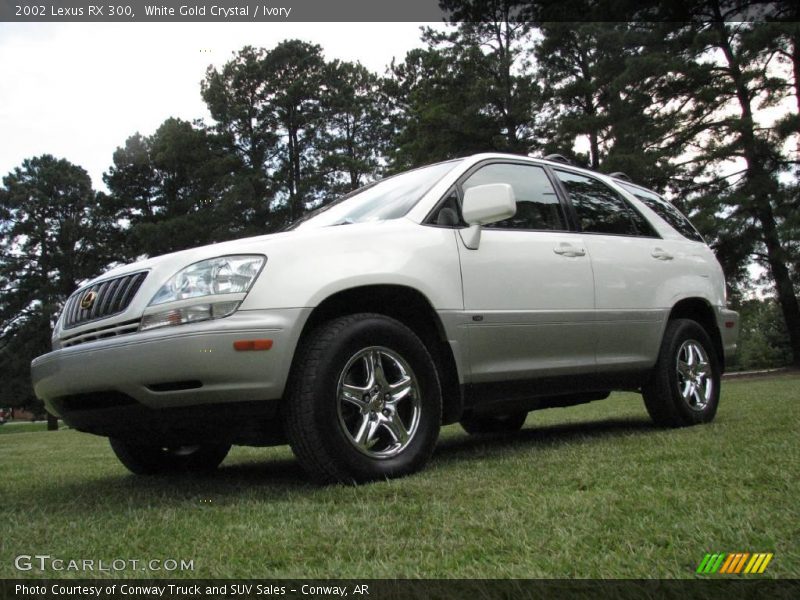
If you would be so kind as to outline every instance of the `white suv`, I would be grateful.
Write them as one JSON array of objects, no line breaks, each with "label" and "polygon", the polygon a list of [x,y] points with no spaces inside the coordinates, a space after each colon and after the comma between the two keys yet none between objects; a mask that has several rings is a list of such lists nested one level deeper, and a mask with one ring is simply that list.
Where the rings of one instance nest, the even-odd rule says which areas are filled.
[{"label": "white suv", "polygon": [[528,411],[603,399],[613,390],[641,390],[649,413],[659,425],[681,426],[712,421],[718,407],[721,373],[736,344],[738,316],[726,307],[724,275],[711,250],[685,217],[657,194],[621,179],[551,161],[499,154],[483,154],[420,168],[374,183],[316,211],[283,232],[192,249],[116,268],[83,286],[68,299],[54,331],[53,351],[32,361],[34,387],[50,411],[78,429],[109,437],[119,459],[134,473],[214,469],[232,445],[290,444],[306,471],[319,481],[361,481],[407,474],[421,468],[432,454],[441,425],[460,421],[469,433],[513,431],[522,427]]}]

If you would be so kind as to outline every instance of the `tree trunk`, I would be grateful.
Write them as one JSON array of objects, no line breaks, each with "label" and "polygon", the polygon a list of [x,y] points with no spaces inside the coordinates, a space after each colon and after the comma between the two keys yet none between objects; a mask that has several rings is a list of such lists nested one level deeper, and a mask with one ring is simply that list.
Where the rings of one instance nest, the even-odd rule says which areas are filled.
[{"label": "tree trunk", "polygon": [[752,111],[752,93],[744,79],[740,58],[735,52],[728,34],[727,25],[720,20],[714,24],[716,31],[719,36],[719,46],[726,58],[739,105],[741,124],[739,135],[747,168],[747,176],[752,212],[761,225],[763,241],[767,251],[767,258],[788,333],[793,356],[793,365],[800,367],[800,309],[788,266],[788,255],[783,247],[773,209],[772,202],[779,192],[775,176],[764,169],[763,153],[760,142],[757,138],[755,124]]},{"label": "tree trunk", "polygon": [[52,415],[48,411],[47,416],[47,431],[58,431],[58,418]]},{"label": "tree trunk", "polygon": [[[792,55],[793,85],[798,117],[800,114],[800,34],[796,34],[792,42]],[[800,139],[798,139],[797,151],[800,153]],[[800,124],[797,125],[798,133],[800,133]]]},{"label": "tree trunk", "polygon": [[298,151],[297,146],[297,132],[290,114],[289,122],[287,123],[288,143],[288,154],[287,158],[288,166],[288,177],[289,199],[288,203],[289,213],[289,221],[292,222],[300,216],[297,210],[298,196],[297,192],[298,184],[295,174],[295,156]]},{"label": "tree trunk", "polygon": [[767,249],[767,256],[771,274],[776,286],[777,294],[786,325],[793,357],[794,366],[800,367],[800,309],[789,270],[787,266],[786,255],[781,244],[775,220],[770,205],[759,210],[759,220],[762,225],[764,242]]},{"label": "tree trunk", "polygon": [[294,119],[295,111],[293,108],[291,112],[292,118],[289,125],[289,153],[291,190],[290,195],[291,215],[293,220],[301,217],[303,212],[301,189],[300,154],[301,150],[299,140],[299,128]]},{"label": "tree trunk", "polygon": [[589,132],[590,150],[590,167],[594,170],[599,170],[600,165],[599,157],[600,151],[599,146],[598,135],[596,131]]}]

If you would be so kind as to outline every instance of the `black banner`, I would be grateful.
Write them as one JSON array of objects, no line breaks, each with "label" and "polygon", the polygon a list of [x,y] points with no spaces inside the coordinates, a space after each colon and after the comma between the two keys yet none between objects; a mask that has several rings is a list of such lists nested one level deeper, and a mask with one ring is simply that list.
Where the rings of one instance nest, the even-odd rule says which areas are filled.
[{"label": "black banner", "polygon": [[[322,22],[440,22],[444,20],[469,21],[487,19],[487,9],[480,2],[459,8],[457,13],[450,12],[437,0],[276,0],[195,0],[182,3],[163,0],[0,0],[0,21],[13,22]],[[546,0],[522,1],[508,0],[509,16],[514,21],[686,21],[690,13],[681,0]],[[799,15],[795,3],[787,0],[720,0],[722,18],[727,21],[753,21],[765,19],[797,20]],[[504,11],[505,4],[495,4],[495,10]]]},{"label": "black banner", "polygon": [[203,600],[236,599],[246,600],[276,598],[287,600],[330,600],[344,598],[359,600],[534,600],[596,598],[601,595],[616,600],[633,599],[684,600],[688,598],[724,598],[728,600],[769,598],[773,600],[795,600],[800,597],[800,580],[730,579],[715,578],[684,580],[388,580],[287,580],[283,579],[221,580],[151,580],[137,579],[53,580],[0,580],[0,600],[87,600],[92,599],[149,600]]}]

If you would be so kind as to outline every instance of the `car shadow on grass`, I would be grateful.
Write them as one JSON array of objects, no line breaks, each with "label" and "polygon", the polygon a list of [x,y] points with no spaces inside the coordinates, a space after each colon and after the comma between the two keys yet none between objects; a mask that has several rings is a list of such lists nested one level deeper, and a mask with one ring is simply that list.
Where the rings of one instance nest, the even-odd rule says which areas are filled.
[{"label": "car shadow on grass", "polygon": [[214,472],[185,474],[171,473],[143,476],[133,475],[120,466],[118,470],[67,482],[48,485],[45,490],[35,490],[42,503],[50,500],[55,506],[63,503],[58,499],[69,498],[76,500],[68,508],[69,513],[93,514],[97,511],[125,512],[131,509],[166,508],[182,508],[211,509],[240,504],[244,502],[267,502],[284,501],[288,498],[307,496],[320,489],[309,480],[296,460],[289,458],[223,465]]},{"label": "car shadow on grass", "polygon": [[651,434],[658,429],[648,418],[637,418],[615,419],[608,419],[541,426],[529,426],[517,432],[474,435],[463,435],[440,440],[434,458],[438,462],[457,460],[469,461],[469,456],[479,452],[482,458],[507,455],[510,449],[526,450],[532,447],[550,447],[568,444],[580,440],[584,440],[590,443],[594,440],[628,435]]},{"label": "car shadow on grass", "polygon": [[[239,458],[213,472],[204,474],[169,474],[150,476],[137,476],[124,473],[100,476],[90,481],[72,482],[49,489],[60,497],[85,496],[87,485],[91,486],[93,497],[103,498],[105,508],[119,501],[121,506],[166,506],[178,503],[196,503],[198,507],[230,504],[246,499],[267,502],[292,498],[307,498],[319,494],[328,496],[327,490],[334,490],[343,486],[320,487],[312,483],[295,459],[288,457],[259,459],[258,457],[243,461]],[[528,452],[531,448],[560,446],[582,440],[589,444],[596,440],[619,436],[652,434],[657,428],[647,419],[610,419],[525,428],[519,432],[470,436],[450,430],[438,444],[432,462],[439,466],[452,462],[462,462],[465,469],[469,469],[470,459],[479,454],[482,460],[505,457],[511,452]],[[91,510],[91,505],[85,505],[86,510]]]},{"label": "car shadow on grass", "polygon": [[205,473],[197,473],[185,474],[175,473],[140,477],[133,475],[126,478],[139,487],[140,482],[148,482],[155,486],[166,485],[179,487],[180,485],[195,486],[207,486],[213,489],[214,493],[236,493],[240,490],[256,488],[273,488],[283,490],[295,488],[313,488],[313,485],[295,458],[266,458],[228,464],[223,463],[217,470]]}]

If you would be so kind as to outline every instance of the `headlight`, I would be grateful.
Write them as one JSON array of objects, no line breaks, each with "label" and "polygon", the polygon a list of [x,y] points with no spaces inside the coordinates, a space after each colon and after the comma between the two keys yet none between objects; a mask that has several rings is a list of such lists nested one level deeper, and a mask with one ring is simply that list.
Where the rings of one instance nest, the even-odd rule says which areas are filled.
[{"label": "headlight", "polygon": [[[258,275],[266,260],[265,256],[238,256],[220,257],[202,261],[189,266],[178,272],[163,285],[152,299],[140,325],[140,330],[225,317],[236,310]],[[169,303],[174,305],[168,310],[151,310],[150,308]]]},{"label": "headlight", "polygon": [[202,261],[189,266],[179,272],[163,285],[150,302],[150,306],[187,299],[212,295],[225,294],[246,293],[254,281],[265,261],[265,256],[226,256]]}]

